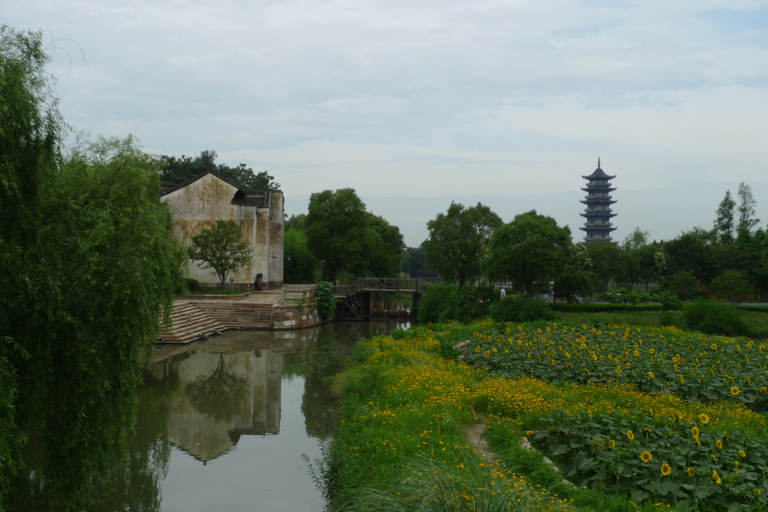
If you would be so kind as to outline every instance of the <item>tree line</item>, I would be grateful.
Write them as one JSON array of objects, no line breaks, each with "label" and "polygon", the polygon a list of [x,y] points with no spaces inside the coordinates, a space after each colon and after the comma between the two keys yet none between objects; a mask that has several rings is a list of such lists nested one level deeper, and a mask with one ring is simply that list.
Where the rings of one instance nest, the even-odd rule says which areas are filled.
[{"label": "tree line", "polygon": [[467,207],[453,202],[445,213],[440,213],[428,223],[428,238],[422,245],[426,264],[448,282],[457,282],[460,287],[483,280],[508,284],[512,290],[528,296],[551,292],[565,300],[598,294],[612,287],[668,291],[684,300],[706,295],[732,300],[763,299],[768,291],[768,236],[756,217],[756,203],[750,186],[742,182],[738,188],[738,205],[728,191],[717,209],[713,229],[694,228],[669,241],[650,241],[648,232],[637,228],[621,242],[573,243],[569,227],[559,227],[555,220],[532,211],[517,215],[511,222],[505,223],[484,204]]}]

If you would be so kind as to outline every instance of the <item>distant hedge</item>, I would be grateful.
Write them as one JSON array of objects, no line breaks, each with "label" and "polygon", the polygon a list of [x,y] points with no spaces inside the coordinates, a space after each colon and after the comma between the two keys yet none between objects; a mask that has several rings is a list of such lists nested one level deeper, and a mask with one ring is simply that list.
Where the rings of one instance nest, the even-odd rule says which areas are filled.
[{"label": "distant hedge", "polygon": [[550,305],[552,310],[558,312],[590,313],[607,312],[644,311],[662,311],[662,304],[642,304],[625,306],[618,304],[605,304],[583,303],[554,303]]}]

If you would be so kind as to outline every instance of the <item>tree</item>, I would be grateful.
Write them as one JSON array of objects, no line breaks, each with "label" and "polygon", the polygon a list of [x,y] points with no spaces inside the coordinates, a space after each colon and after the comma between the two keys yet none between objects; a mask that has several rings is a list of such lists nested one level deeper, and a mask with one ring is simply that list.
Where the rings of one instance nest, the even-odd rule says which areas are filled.
[{"label": "tree", "polygon": [[606,289],[611,281],[617,281],[622,277],[623,273],[622,253],[616,244],[609,242],[594,242],[586,245],[587,255],[592,264],[592,271],[597,275],[603,286]]},{"label": "tree", "polygon": [[238,187],[250,190],[279,190],[280,185],[274,182],[274,177],[263,171],[257,174],[249,167],[242,163],[235,167],[214,163],[217,156],[215,151],[206,150],[201,152],[199,156],[192,158],[183,155],[179,158],[165,155],[161,156],[162,166],[160,173],[161,182],[170,183],[186,183],[192,181],[208,172],[213,172],[222,178],[232,180]]},{"label": "tree", "polygon": [[312,283],[316,281],[317,275],[317,260],[309,251],[306,233],[298,229],[291,228],[286,230],[284,240],[284,254],[285,260],[284,267],[285,271],[284,279],[285,283],[291,284],[304,283]]},{"label": "tree", "polygon": [[512,281],[514,285],[524,290],[527,297],[534,297],[537,283],[546,282],[563,271],[570,255],[571,235],[568,227],[559,227],[553,218],[540,215],[533,211],[517,215],[513,221],[496,229],[488,244],[487,254],[483,262],[483,268],[487,276],[492,280]]},{"label": "tree", "polygon": [[756,200],[754,199],[751,187],[743,182],[741,182],[737,192],[739,199],[738,213],[737,234],[741,234],[742,232],[751,233],[754,226],[759,223],[759,219],[755,218],[756,210]]},{"label": "tree", "polygon": [[668,277],[664,280],[667,291],[685,301],[693,299],[699,292],[699,287],[696,279],[692,273],[687,271],[679,272]]},{"label": "tree", "polygon": [[589,296],[599,290],[601,285],[600,281],[596,274],[592,271],[592,263],[588,256],[586,246],[581,243],[571,245],[569,257],[564,269],[557,278],[554,284],[554,292],[557,297],[564,297],[570,301],[583,297]]},{"label": "tree", "polygon": [[744,300],[750,289],[749,283],[744,273],[736,270],[727,270],[716,277],[711,284],[712,289],[718,297],[725,298],[735,304]]},{"label": "tree", "polygon": [[242,237],[238,224],[232,220],[218,220],[211,228],[205,229],[198,235],[193,236],[190,251],[190,259],[202,261],[201,268],[212,268],[220,280],[221,287],[223,287],[230,272],[234,271],[251,263],[253,254],[252,248]]},{"label": "tree", "polygon": [[714,232],[717,243],[724,245],[729,245],[733,243],[734,239],[734,209],[736,205],[735,201],[731,197],[730,191],[726,191],[725,196],[721,202],[716,212],[716,218],[714,226]]},{"label": "tree", "polygon": [[422,245],[426,255],[426,265],[433,269],[445,280],[458,282],[460,289],[465,284],[478,278],[481,274],[481,260],[484,254],[485,248],[495,229],[502,225],[501,219],[486,206],[479,203],[475,206],[466,208],[462,204],[452,202],[446,214],[439,213],[436,218],[428,222],[429,237]]},{"label": "tree", "polygon": [[390,225],[385,219],[368,212],[369,227],[374,231],[373,243],[367,256],[366,272],[376,277],[398,277],[402,269],[403,239],[398,227]]}]

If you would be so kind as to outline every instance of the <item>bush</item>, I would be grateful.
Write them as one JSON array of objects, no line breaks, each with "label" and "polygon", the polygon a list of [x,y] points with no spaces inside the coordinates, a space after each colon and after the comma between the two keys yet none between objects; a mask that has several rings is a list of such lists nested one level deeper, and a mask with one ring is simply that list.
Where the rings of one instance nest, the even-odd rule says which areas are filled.
[{"label": "bush", "polygon": [[454,290],[458,290],[457,286],[445,284],[440,284],[429,289],[425,292],[418,304],[418,322],[425,324],[431,322],[435,323],[439,321],[442,313],[447,307],[451,294]]},{"label": "bush", "polygon": [[698,300],[693,303],[684,307],[683,312],[683,321],[687,329],[707,334],[731,336],[752,336],[752,330],[747,324],[737,309],[730,305],[709,300]]},{"label": "bush", "polygon": [[490,308],[490,314],[493,320],[499,322],[528,322],[540,320],[554,320],[554,314],[549,305],[536,299],[520,297],[515,299],[508,298],[503,300],[496,301]]},{"label": "bush", "polygon": [[319,281],[315,287],[315,299],[319,316],[323,320],[328,320],[333,316],[336,310],[337,299],[333,292],[333,288],[331,284],[324,281]]},{"label": "bush", "polygon": [[447,304],[439,319],[441,322],[454,321],[465,323],[469,323],[488,315],[490,305],[495,297],[496,292],[492,286],[484,285],[476,286],[465,286],[460,289],[456,288],[451,293]]},{"label": "bush", "polygon": [[488,315],[489,309],[496,297],[496,291],[492,286],[484,285],[459,287],[455,285],[442,284],[429,289],[424,295],[419,303],[418,310],[418,319],[420,323],[457,321],[463,323],[468,323]]}]

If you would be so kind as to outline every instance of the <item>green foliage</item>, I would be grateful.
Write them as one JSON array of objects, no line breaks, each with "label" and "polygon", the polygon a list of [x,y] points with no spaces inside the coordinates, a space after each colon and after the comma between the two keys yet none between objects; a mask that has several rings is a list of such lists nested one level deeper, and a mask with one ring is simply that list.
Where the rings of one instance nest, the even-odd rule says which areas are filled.
[{"label": "green foliage", "polygon": [[335,191],[328,190],[311,195],[307,215],[303,222],[303,229],[307,237],[309,249],[316,258],[324,262],[323,268],[324,278],[335,276],[343,269],[348,269],[357,276],[396,277],[400,270],[400,257],[402,250],[402,237],[398,228],[390,225],[383,219],[366,211],[365,205],[359,198],[353,189],[346,188]]},{"label": "green foliage", "polygon": [[454,321],[463,323],[467,323],[487,316],[491,305],[496,299],[497,293],[493,287],[488,285],[478,285],[476,286],[467,286],[460,288],[454,287],[450,295],[449,300],[439,318],[440,322]]},{"label": "green foliage", "polygon": [[333,292],[333,288],[331,284],[325,281],[321,281],[316,284],[314,292],[318,313],[323,320],[327,320],[332,318],[336,311],[337,299]]},{"label": "green foliage", "polygon": [[313,256],[309,250],[306,233],[298,229],[292,228],[286,230],[284,240],[284,282],[289,284],[310,283],[315,282],[317,275],[317,259]]},{"label": "green foliage", "polygon": [[458,289],[456,286],[447,284],[439,284],[428,289],[421,298],[418,305],[418,321],[423,324],[439,322],[442,314],[448,307],[451,298],[451,294]]},{"label": "green foliage", "polygon": [[217,220],[213,226],[204,230],[197,235],[193,236],[189,253],[191,259],[201,261],[201,267],[213,269],[223,287],[230,272],[234,271],[251,263],[253,252],[251,247],[242,237],[240,228],[234,220]]},{"label": "green foliage", "polygon": [[569,227],[559,227],[553,218],[541,215],[533,211],[517,215],[513,221],[496,229],[488,244],[488,249],[483,262],[483,269],[489,279],[496,281],[512,281],[516,287],[524,290],[527,297],[534,297],[537,283],[548,283],[553,278],[563,272],[571,254],[571,240]]},{"label": "green foliage", "polygon": [[728,305],[708,300],[699,300],[687,305],[683,308],[683,318],[686,329],[708,334],[716,334],[730,336],[749,336],[753,335],[752,329],[744,320],[739,310]]},{"label": "green foliage", "polygon": [[493,320],[497,322],[530,322],[542,320],[550,320],[554,319],[554,313],[549,305],[535,298],[517,297],[519,298],[508,298],[501,300],[495,302],[490,309],[490,315]]},{"label": "green foliage", "polygon": [[161,168],[159,172],[161,181],[165,183],[181,184],[190,182],[208,172],[212,172],[221,178],[233,181],[238,187],[249,190],[280,190],[280,184],[274,182],[274,177],[263,171],[256,174],[242,162],[236,167],[231,167],[224,164],[216,164],[215,160],[217,155],[215,151],[202,151],[199,156],[194,158],[183,156],[179,158],[165,155],[161,156]]},{"label": "green foliage", "polygon": [[687,271],[682,271],[666,278],[665,283],[666,289],[672,294],[677,296],[684,301],[692,300],[699,292],[698,284],[693,274]]},{"label": "green foliage", "polygon": [[601,294],[600,299],[613,304],[621,304],[625,307],[632,305],[649,302],[651,300],[651,296],[638,289],[633,290],[629,290],[626,288],[620,288],[610,292],[608,292]]},{"label": "green foliage", "polygon": [[426,258],[426,264],[447,281],[457,281],[460,288],[481,276],[481,261],[487,244],[493,233],[502,223],[501,219],[486,206],[479,203],[475,206],[466,208],[462,204],[452,202],[446,214],[438,214],[436,218],[428,222],[429,237],[422,245]]},{"label": "green foliage", "polygon": [[678,310],[683,308],[683,303],[680,299],[668,291],[664,291],[666,292],[662,292],[651,294],[651,301],[660,303],[663,312],[666,312],[672,309]]},{"label": "green foliage", "polygon": [[727,270],[716,277],[711,284],[712,289],[718,297],[723,298],[731,302],[736,303],[743,301],[750,291],[750,287],[748,281],[744,272],[733,270]]}]

